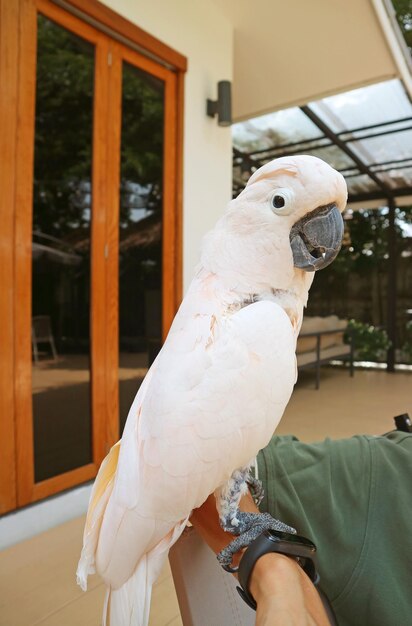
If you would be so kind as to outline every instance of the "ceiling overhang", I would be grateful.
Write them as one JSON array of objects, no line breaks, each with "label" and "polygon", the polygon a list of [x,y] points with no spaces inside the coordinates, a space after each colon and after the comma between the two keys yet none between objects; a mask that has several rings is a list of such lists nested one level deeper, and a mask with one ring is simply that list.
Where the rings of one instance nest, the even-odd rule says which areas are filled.
[{"label": "ceiling overhang", "polygon": [[215,0],[234,28],[233,120],[239,121],[277,110],[319,99],[323,97],[399,76],[405,81],[399,59],[397,44],[388,40],[386,15],[377,11],[385,0],[317,0],[313,2],[285,2],[270,0],[257,0],[252,6],[248,0]]}]

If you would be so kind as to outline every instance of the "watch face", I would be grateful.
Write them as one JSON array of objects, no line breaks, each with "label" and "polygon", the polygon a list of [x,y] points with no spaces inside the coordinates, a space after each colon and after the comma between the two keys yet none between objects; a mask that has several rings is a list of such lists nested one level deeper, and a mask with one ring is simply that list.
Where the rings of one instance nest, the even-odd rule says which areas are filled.
[{"label": "watch face", "polygon": [[269,529],[266,532],[268,537],[275,542],[284,541],[290,544],[299,545],[304,546],[306,550],[310,550],[316,553],[316,547],[314,543],[308,539],[304,537],[294,534]]}]

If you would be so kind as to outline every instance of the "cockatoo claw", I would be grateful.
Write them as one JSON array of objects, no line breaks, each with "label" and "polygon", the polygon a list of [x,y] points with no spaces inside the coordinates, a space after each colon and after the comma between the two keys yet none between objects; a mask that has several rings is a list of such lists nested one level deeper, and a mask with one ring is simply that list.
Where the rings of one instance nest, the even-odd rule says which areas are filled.
[{"label": "cockatoo claw", "polygon": [[246,547],[264,531],[270,529],[295,534],[296,530],[284,523],[275,519],[268,513],[252,513],[238,511],[237,516],[238,526],[225,525],[224,530],[231,532],[238,535],[228,546],[218,553],[217,558],[221,566],[227,571],[233,573],[237,571],[237,567],[232,566],[232,561],[233,557],[237,552]]}]

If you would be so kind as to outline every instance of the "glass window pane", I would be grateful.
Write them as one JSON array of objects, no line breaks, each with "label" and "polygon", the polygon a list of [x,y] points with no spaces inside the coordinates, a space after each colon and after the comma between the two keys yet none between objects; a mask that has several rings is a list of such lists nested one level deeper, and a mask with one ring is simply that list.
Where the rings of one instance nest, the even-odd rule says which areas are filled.
[{"label": "glass window pane", "polygon": [[33,215],[32,338],[33,360],[33,402],[35,481],[40,481],[91,462],[90,371],[90,233],[91,207],[91,161],[93,114],[94,46],[39,14],[38,29]]},{"label": "glass window pane", "polygon": [[122,94],[121,175],[119,241],[119,383],[120,432],[122,432],[127,415],[137,390],[161,346],[162,330],[162,212],[164,93],[164,82],[127,63],[123,63]]}]

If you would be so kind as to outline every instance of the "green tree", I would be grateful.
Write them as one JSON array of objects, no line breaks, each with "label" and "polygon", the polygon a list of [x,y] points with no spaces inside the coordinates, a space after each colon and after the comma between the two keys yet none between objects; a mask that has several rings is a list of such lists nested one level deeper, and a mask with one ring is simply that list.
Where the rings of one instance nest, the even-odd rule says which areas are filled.
[{"label": "green tree", "polygon": [[392,0],[393,5],[396,13],[397,20],[405,39],[407,45],[412,55],[412,0]]},{"label": "green tree", "polygon": [[[309,315],[325,315],[333,313],[348,318],[354,317],[360,321],[377,326],[386,325],[387,303],[386,295],[388,276],[389,254],[388,238],[389,220],[387,208],[354,211],[345,223],[344,246],[332,265],[317,274],[311,290],[307,313]],[[405,294],[401,293],[402,278],[401,273],[408,260],[406,256],[411,253],[411,239],[406,236],[402,224],[412,223],[412,207],[397,208],[395,226],[397,255],[399,268],[398,273],[398,301],[398,335],[403,342],[406,327],[405,308],[411,308],[412,301],[405,305]],[[410,294],[406,294],[406,299],[410,298]]]},{"label": "green tree", "polygon": [[[38,26],[35,145],[34,229],[63,240],[73,232],[83,228],[89,230],[91,199],[95,54],[94,46],[39,14]],[[132,220],[132,210],[143,205],[155,211],[161,211],[163,144],[163,82],[125,63],[123,67],[122,100],[121,182],[121,222],[126,228]]]}]

